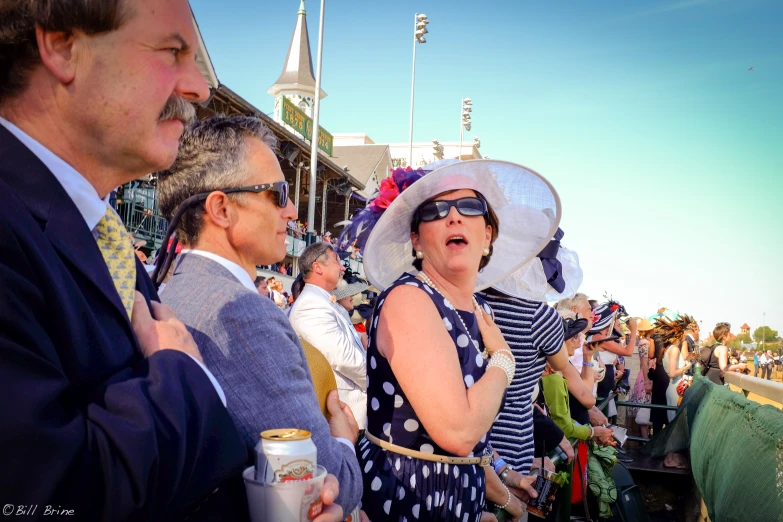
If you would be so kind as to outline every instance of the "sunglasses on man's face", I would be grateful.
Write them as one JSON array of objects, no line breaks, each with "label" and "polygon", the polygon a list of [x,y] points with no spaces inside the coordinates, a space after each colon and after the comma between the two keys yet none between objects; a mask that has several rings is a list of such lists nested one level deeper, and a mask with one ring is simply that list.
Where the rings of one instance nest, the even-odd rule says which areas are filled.
[{"label": "sunglasses on man's face", "polygon": [[284,208],[287,206],[289,198],[289,187],[288,182],[284,181],[274,182],[274,183],[246,186],[221,190],[221,192],[228,194],[231,193],[236,193],[247,192],[260,193],[266,191],[271,191],[277,193],[276,205],[280,208]]},{"label": "sunglasses on man's face", "polygon": [[454,200],[437,200],[426,203],[421,206],[418,211],[419,217],[421,222],[429,222],[441,219],[447,217],[452,207],[455,207],[462,216],[471,217],[482,216],[486,215],[488,211],[486,202],[476,197],[466,197]]}]

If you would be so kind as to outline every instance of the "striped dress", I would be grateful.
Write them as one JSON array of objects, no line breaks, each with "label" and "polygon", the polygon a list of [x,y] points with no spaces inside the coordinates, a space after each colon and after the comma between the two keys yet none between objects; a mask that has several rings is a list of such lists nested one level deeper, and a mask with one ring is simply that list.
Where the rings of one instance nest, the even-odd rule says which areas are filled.
[{"label": "striped dress", "polygon": [[546,362],[545,357],[558,353],[562,347],[564,338],[562,322],[555,309],[543,303],[498,295],[493,292],[481,292],[481,297],[485,299],[495,313],[495,320],[516,359],[516,370],[514,379],[507,391],[506,402],[493,427],[490,437],[491,445],[509,465],[524,475],[528,473],[532,464],[534,454],[532,392],[543,372]]}]

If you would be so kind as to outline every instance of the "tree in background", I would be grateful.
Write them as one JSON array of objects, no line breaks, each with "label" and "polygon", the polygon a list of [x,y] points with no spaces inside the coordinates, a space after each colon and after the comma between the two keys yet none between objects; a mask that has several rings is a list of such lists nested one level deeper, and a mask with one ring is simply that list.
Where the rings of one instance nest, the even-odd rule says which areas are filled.
[{"label": "tree in background", "polygon": [[761,343],[763,341],[766,343],[776,342],[778,339],[778,331],[774,330],[767,326],[762,326],[754,330],[753,337],[757,343]]},{"label": "tree in background", "polygon": [[733,340],[729,342],[727,346],[732,349],[742,350],[742,344],[750,344],[752,341],[750,334],[741,334],[736,336]]}]

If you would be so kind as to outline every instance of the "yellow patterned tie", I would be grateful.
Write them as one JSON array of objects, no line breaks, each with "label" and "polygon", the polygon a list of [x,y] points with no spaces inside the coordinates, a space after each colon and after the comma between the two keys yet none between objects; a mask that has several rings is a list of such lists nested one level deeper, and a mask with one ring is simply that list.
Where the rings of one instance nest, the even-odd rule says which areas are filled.
[{"label": "yellow patterned tie", "polygon": [[113,209],[107,207],[106,213],[96,226],[98,246],[105,261],[122,302],[130,319],[135,295],[136,270],[134,249],[124,225]]}]

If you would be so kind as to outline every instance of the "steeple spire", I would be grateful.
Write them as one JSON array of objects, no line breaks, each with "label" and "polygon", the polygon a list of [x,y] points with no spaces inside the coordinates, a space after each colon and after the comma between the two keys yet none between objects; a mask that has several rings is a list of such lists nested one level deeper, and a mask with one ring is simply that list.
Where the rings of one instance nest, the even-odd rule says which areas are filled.
[{"label": "steeple spire", "polygon": [[[306,14],[304,0],[301,0],[294,31],[281,75],[273,85],[266,91],[276,97],[284,91],[290,92],[295,91],[306,93],[313,97],[315,96],[315,81],[306,20]],[[327,94],[321,90],[321,99]]]}]

